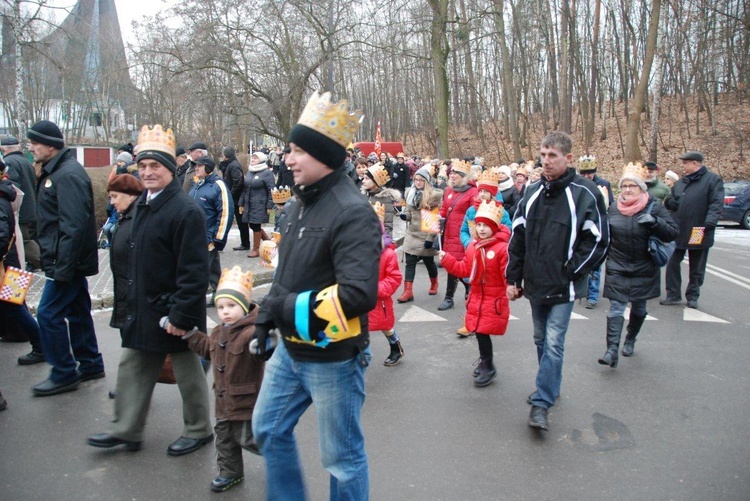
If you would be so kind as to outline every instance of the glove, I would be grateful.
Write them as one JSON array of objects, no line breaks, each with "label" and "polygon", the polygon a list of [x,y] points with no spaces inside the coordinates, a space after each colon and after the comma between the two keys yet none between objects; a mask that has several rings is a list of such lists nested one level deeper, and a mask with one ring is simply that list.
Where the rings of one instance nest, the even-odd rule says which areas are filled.
[{"label": "glove", "polygon": [[404,221],[408,220],[407,219],[407,214],[405,212],[401,212],[399,215],[399,218]]},{"label": "glove", "polygon": [[250,351],[264,361],[269,360],[275,348],[275,346],[269,348],[267,345],[270,330],[268,326],[255,324],[254,338],[250,345]]},{"label": "glove", "polygon": [[428,240],[427,239],[424,243],[424,248],[427,249],[432,249],[433,245],[433,242]]},{"label": "glove", "polygon": [[641,214],[635,219],[638,224],[651,226],[655,224],[656,220],[652,215],[648,214]]}]

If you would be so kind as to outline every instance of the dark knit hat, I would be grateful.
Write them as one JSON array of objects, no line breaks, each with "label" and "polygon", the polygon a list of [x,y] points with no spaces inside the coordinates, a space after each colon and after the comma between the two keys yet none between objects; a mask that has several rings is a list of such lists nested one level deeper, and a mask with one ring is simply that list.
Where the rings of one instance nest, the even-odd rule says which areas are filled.
[{"label": "dark knit hat", "polygon": [[114,176],[107,186],[107,191],[109,192],[113,191],[136,196],[140,196],[145,188],[142,183],[136,176],[129,174],[121,174]]},{"label": "dark knit hat", "polygon": [[64,139],[62,133],[56,124],[48,120],[42,120],[33,125],[27,132],[27,138],[32,141],[52,147],[59,150],[65,147]]},{"label": "dark knit hat", "polygon": [[131,154],[132,155],[134,151],[134,147],[132,143],[128,143],[122,145],[118,147],[118,151],[123,151]]},{"label": "dark knit hat", "polygon": [[215,163],[211,157],[207,156],[203,156],[194,161],[196,165],[203,165],[207,174],[212,173],[215,167]]},{"label": "dark knit hat", "polygon": [[177,170],[176,162],[174,157],[165,152],[157,150],[145,150],[139,152],[136,158],[136,162],[138,163],[142,160],[147,159],[152,159],[157,161],[163,165],[167,168],[174,174],[176,174]]},{"label": "dark knit hat", "polygon": [[289,142],[293,143],[322,163],[333,169],[337,169],[343,166],[347,155],[346,148],[319,132],[304,125],[296,124],[289,134]]},{"label": "dark knit hat", "polygon": [[19,145],[19,140],[15,137],[11,135],[7,135],[0,140],[0,145],[4,146],[8,146]]}]

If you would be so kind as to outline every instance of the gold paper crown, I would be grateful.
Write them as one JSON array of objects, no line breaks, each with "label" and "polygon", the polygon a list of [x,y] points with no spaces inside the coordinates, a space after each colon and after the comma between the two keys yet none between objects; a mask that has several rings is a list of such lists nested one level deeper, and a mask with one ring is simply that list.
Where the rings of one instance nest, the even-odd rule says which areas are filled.
[{"label": "gold paper crown", "polygon": [[306,126],[324,135],[345,148],[350,144],[363,118],[362,110],[357,110],[349,114],[347,101],[343,100],[336,103],[331,103],[331,92],[326,92],[320,95],[316,90],[307,103],[297,123]]},{"label": "gold paper crown", "polygon": [[273,261],[277,254],[277,243],[273,240],[266,240],[262,241],[259,247],[259,252],[261,261],[261,265],[265,267],[275,267]]},{"label": "gold paper crown", "polygon": [[579,158],[580,168],[581,171],[591,170],[596,169],[596,157],[592,155],[584,155]]},{"label": "gold paper crown", "polygon": [[176,139],[171,128],[163,130],[162,126],[157,124],[151,129],[145,124],[139,133],[138,139],[138,143],[134,151],[137,154],[142,151],[151,150],[163,152],[175,158]]},{"label": "gold paper crown", "polygon": [[499,172],[493,169],[487,169],[478,176],[477,181],[477,186],[485,185],[495,187],[497,187],[499,183]]},{"label": "gold paper crown", "polygon": [[460,161],[457,159],[453,159],[451,164],[454,171],[460,172],[467,176],[471,173],[471,163],[464,161]]},{"label": "gold paper crown", "polygon": [[493,200],[483,201],[478,208],[475,215],[475,222],[479,218],[485,218],[494,222],[499,226],[502,219],[504,209],[501,204]]},{"label": "gold paper crown", "polygon": [[253,286],[253,274],[249,271],[245,272],[238,265],[230,269],[224,269],[221,274],[217,287],[216,298],[224,296],[229,297],[234,296],[231,292],[236,293],[249,304]]},{"label": "gold paper crown", "polygon": [[405,154],[403,152],[399,152],[398,154],[397,152],[396,158],[403,157],[405,158]]},{"label": "gold paper crown", "polygon": [[274,188],[271,190],[272,198],[274,204],[278,204],[280,205],[286,203],[292,196],[290,187],[284,186],[278,188]]},{"label": "gold paper crown", "polygon": [[623,172],[621,178],[636,178],[644,182],[647,177],[647,173],[648,169],[643,165],[639,162],[635,163],[631,162],[625,166],[624,165]]},{"label": "gold paper crown", "polygon": [[438,177],[440,178],[447,179],[447,167],[445,164],[441,164],[437,169],[437,174],[432,176],[434,177]]},{"label": "gold paper crown", "polygon": [[385,218],[385,214],[386,206],[377,201],[372,205],[372,207],[376,213],[381,222],[384,222]]},{"label": "gold paper crown", "polygon": [[378,187],[382,187],[391,179],[389,174],[382,164],[376,163],[368,168],[368,172]]}]

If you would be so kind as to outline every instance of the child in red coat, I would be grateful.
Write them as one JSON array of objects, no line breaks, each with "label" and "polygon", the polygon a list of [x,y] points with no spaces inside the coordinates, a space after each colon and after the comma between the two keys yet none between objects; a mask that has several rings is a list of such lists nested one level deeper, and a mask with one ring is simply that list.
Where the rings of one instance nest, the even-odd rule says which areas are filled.
[{"label": "child in red coat", "polygon": [[468,300],[465,326],[470,331],[476,332],[480,355],[478,367],[474,371],[474,384],[480,387],[487,386],[497,376],[493,361],[492,342],[490,336],[505,334],[509,318],[509,304],[506,294],[506,284],[504,273],[507,262],[507,246],[510,236],[508,228],[500,223],[503,211],[501,205],[494,201],[485,201],[478,207],[475,218],[477,240],[472,242],[468,246],[463,260],[457,261],[452,255],[441,251],[438,256],[447,272],[457,277],[470,279],[471,288]]},{"label": "child in red coat", "polygon": [[388,235],[384,233],[384,242],[379,264],[378,298],[376,307],[368,313],[368,327],[370,332],[381,330],[390,344],[390,353],[384,362],[385,367],[397,365],[404,354],[399,338],[394,328],[395,324],[395,317],[392,296],[397,290],[401,283],[402,277],[398,262],[398,258]]}]

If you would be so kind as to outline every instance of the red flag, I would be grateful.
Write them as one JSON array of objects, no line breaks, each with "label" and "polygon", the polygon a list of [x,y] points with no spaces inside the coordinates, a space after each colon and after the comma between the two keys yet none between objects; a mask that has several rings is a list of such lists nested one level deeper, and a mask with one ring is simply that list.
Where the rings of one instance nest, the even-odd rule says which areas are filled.
[{"label": "red flag", "polygon": [[381,128],[380,121],[378,121],[377,125],[375,142],[374,143],[374,148],[375,152],[378,156],[379,157],[381,153]]}]

